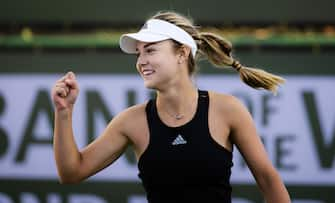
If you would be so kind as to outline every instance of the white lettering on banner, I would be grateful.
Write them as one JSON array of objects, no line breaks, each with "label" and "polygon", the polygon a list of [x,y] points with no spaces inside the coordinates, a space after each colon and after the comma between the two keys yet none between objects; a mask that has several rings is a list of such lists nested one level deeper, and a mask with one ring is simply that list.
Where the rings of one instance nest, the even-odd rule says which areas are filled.
[{"label": "white lettering on banner", "polygon": [[[41,197],[35,193],[23,192],[18,194],[18,201],[15,201],[13,196],[13,200],[9,194],[1,193],[0,191],[0,203],[43,203],[41,202],[50,203],[64,203],[64,201],[67,203],[105,203],[108,201],[101,196],[93,194],[82,194],[72,193],[65,195],[58,193],[44,193],[45,197]],[[146,195],[130,195],[125,202],[130,203],[147,203]],[[324,203],[326,202],[321,200],[305,199],[296,199],[292,198],[292,203]],[[237,203],[255,203],[254,201],[246,198],[236,198],[232,197],[232,202]]]},{"label": "white lettering on banner", "polygon": [[39,201],[37,197],[33,194],[29,193],[22,193],[20,197],[20,202],[23,203],[39,203]]},{"label": "white lettering on banner", "polygon": [[145,195],[132,195],[128,197],[128,201],[126,202],[131,203],[147,203],[147,200]]},{"label": "white lettering on banner", "polygon": [[11,203],[14,202],[10,199],[11,198],[2,193],[0,193],[0,202],[3,203]]},{"label": "white lettering on banner", "polygon": [[[36,194],[32,193],[26,193],[26,192],[20,194],[20,199],[19,203],[39,203],[43,202],[48,203],[63,203],[62,201],[61,194],[53,193],[46,194],[46,200],[44,201],[43,199],[39,199]],[[107,201],[101,197],[91,194],[69,194],[66,198],[66,202],[69,203],[106,203]],[[127,199],[127,203],[146,203],[148,202],[145,195],[130,195]],[[5,194],[0,193],[0,203],[14,203],[14,201],[12,200]],[[239,198],[232,198],[232,202],[237,203],[255,203],[252,201],[247,199]],[[322,203],[321,201],[307,200],[294,200],[293,203]]]},{"label": "white lettering on banner", "polygon": [[[334,108],[335,92],[331,90],[335,85],[335,77],[310,77],[302,76],[296,77],[290,76],[286,77],[287,83],[279,90],[279,94],[275,97],[264,91],[253,90],[245,85],[235,76],[206,75],[197,77],[196,82],[200,89],[206,89],[235,95],[248,107],[253,116],[259,133],[274,165],[287,183],[312,184],[335,184],[335,170],[335,112]],[[50,89],[59,76],[46,74],[30,75],[0,75],[0,177],[24,178],[57,179],[57,174],[52,149],[52,105],[50,97]],[[74,110],[74,130],[79,148],[84,146],[93,139],[92,134],[99,135],[110,118],[123,110],[130,104],[144,102],[149,98],[150,92],[143,86],[141,78],[135,75],[96,75],[78,74],[78,79],[81,91]],[[138,180],[136,163],[130,161],[123,155],[118,161],[108,168],[98,173],[93,180],[118,180],[131,181]],[[234,149],[234,165],[232,173],[232,183],[249,183],[255,181],[238,153]],[[134,100],[130,99],[130,92]]]},{"label": "white lettering on banner", "polygon": [[252,203],[254,202],[246,199],[236,198],[234,198],[233,197],[232,202],[237,203]]},{"label": "white lettering on banner", "polygon": [[[56,193],[52,193],[46,194],[46,200],[42,200],[37,196],[39,195],[32,193],[24,192],[19,195],[19,203],[39,203],[43,202],[50,203],[63,203],[62,200],[61,195]],[[71,194],[67,196],[66,202],[71,203],[106,203],[108,202],[101,197],[100,197],[94,194]],[[0,203],[14,203],[15,201],[5,194],[0,192]]]},{"label": "white lettering on banner", "polygon": [[300,200],[295,200],[291,203],[323,203],[323,201],[316,200],[312,200],[302,199]]},{"label": "white lettering on banner", "polygon": [[[138,195],[133,195],[128,198],[128,203],[147,203],[147,200],[145,196],[141,195],[142,196]],[[232,198],[232,202],[235,203],[253,203],[253,201],[247,200],[248,199],[236,198]],[[320,203],[318,202],[309,202],[312,203]],[[295,201],[294,203],[296,203]]]},{"label": "white lettering on banner", "polygon": [[54,193],[50,193],[52,194],[47,195],[47,202],[50,203],[62,203],[62,199],[61,198],[58,194]]},{"label": "white lettering on banner", "polygon": [[99,197],[95,195],[81,194],[77,194],[79,195],[74,195],[70,196],[69,201],[71,203],[87,203],[91,202],[98,203],[107,203],[106,201]]}]

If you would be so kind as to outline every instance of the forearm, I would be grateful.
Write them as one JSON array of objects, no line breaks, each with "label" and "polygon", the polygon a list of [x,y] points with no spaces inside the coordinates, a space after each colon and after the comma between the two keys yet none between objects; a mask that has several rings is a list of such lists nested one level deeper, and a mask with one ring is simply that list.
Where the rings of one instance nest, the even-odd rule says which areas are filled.
[{"label": "forearm", "polygon": [[259,182],[259,186],[264,196],[265,200],[265,202],[270,203],[291,203],[290,198],[287,190],[278,173],[276,172],[270,176],[271,175],[265,176]]},{"label": "forearm", "polygon": [[78,169],[80,165],[80,154],[76,145],[73,133],[72,126],[72,109],[68,110],[55,111],[55,115],[54,138],[54,153],[57,167],[61,182],[72,182],[75,177],[74,175],[78,173]]}]

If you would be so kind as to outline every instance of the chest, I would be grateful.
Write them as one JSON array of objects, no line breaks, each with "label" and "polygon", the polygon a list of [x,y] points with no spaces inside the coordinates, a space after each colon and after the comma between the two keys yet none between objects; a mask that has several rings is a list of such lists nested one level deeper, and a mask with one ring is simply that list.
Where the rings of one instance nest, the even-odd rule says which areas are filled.
[{"label": "chest", "polygon": [[[140,177],[147,179],[153,179],[165,177],[165,182],[171,181],[176,182],[180,181],[189,183],[194,180],[209,181],[213,181],[221,177],[228,177],[229,175],[232,164],[232,158],[231,153],[214,141],[205,127],[200,125],[197,129],[191,128],[193,127],[182,129],[155,129],[158,131],[150,131],[150,137],[149,146],[142,155],[139,160],[138,166],[140,171]],[[146,174],[151,174],[147,176]]]}]

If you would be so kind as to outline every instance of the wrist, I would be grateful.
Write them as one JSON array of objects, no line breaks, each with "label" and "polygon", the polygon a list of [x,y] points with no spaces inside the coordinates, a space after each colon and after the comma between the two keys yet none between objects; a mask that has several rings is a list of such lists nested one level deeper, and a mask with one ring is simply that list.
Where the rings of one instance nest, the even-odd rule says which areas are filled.
[{"label": "wrist", "polygon": [[58,109],[55,110],[55,115],[56,117],[61,119],[62,120],[68,120],[72,117],[73,107],[72,105],[71,107]]}]

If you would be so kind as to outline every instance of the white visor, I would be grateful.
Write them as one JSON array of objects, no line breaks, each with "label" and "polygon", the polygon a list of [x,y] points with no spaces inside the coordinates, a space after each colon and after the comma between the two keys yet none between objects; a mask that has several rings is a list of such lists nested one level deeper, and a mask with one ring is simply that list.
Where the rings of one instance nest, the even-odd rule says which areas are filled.
[{"label": "white visor", "polygon": [[166,21],[157,19],[151,19],[146,22],[143,26],[140,31],[136,33],[132,33],[124,34],[120,37],[120,41],[119,42],[121,50],[127,53],[133,54],[137,53],[136,46],[137,41],[146,42],[157,42],[169,39],[172,39],[191,48],[192,55],[195,57],[197,49],[197,45],[191,36],[187,32],[175,25]]}]

